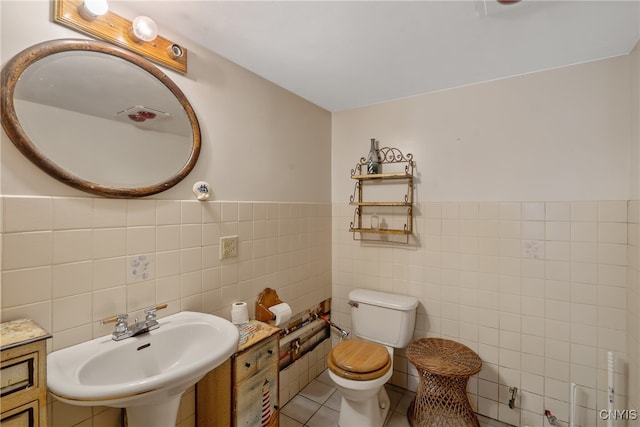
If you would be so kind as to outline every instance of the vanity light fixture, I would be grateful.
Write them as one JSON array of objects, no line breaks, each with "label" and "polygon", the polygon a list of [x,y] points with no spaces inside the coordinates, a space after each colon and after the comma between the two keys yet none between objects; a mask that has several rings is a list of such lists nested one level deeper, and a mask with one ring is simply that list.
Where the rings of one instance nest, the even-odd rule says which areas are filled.
[{"label": "vanity light fixture", "polygon": [[150,18],[146,16],[138,16],[133,20],[132,25],[129,32],[129,36],[137,43],[150,42],[156,39],[158,32],[156,23]]},{"label": "vanity light fixture", "polygon": [[106,0],[54,0],[54,22],[60,24],[134,52],[150,60],[184,74],[187,72],[187,49],[159,35],[154,21],[148,17],[140,16],[131,21],[110,11]]},{"label": "vanity light fixture", "polygon": [[88,21],[91,21],[98,17],[103,15],[107,13],[109,8],[108,4],[106,0],[84,0],[78,8],[78,12],[82,18]]}]

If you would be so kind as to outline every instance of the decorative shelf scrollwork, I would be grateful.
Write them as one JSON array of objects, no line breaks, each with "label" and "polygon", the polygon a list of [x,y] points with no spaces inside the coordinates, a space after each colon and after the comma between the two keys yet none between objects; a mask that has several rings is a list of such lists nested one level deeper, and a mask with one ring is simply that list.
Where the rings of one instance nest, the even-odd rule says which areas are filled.
[{"label": "decorative shelf scrollwork", "polygon": [[[409,237],[413,232],[413,188],[414,184],[413,177],[415,163],[413,159],[413,155],[409,153],[405,155],[397,148],[384,147],[376,150],[379,162],[379,173],[373,174],[367,174],[367,159],[363,157],[351,171],[351,178],[355,180],[354,191],[350,198],[350,205],[355,206],[354,218],[350,225],[349,231],[353,233],[354,240],[366,240],[380,242],[409,243]],[[406,185],[406,192],[401,201],[377,201],[365,200],[363,194],[366,186],[389,182],[403,181]],[[401,212],[404,224],[389,226],[384,221],[376,227],[366,227],[362,218],[366,216],[366,211],[371,212],[375,215],[374,208],[385,209],[394,214]],[[387,236],[404,236],[406,241],[389,240]],[[374,239],[374,235],[380,235],[378,239]]]}]

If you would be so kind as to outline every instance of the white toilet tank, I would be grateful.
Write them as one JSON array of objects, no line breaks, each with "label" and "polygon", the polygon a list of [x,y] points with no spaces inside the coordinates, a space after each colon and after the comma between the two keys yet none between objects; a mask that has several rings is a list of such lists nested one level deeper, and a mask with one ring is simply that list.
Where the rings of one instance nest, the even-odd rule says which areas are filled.
[{"label": "white toilet tank", "polygon": [[349,293],[353,331],[355,336],[395,348],[404,348],[410,343],[413,337],[418,300],[414,297],[376,291],[361,289],[355,289]]}]

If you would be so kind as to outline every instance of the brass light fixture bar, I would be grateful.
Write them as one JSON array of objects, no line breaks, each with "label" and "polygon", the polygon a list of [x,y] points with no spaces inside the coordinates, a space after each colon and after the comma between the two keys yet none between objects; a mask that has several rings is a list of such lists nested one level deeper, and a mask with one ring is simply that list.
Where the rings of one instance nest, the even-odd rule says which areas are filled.
[{"label": "brass light fixture bar", "polygon": [[55,0],[54,22],[84,33],[112,43],[121,47],[132,51],[157,63],[184,74],[187,72],[187,49],[173,42],[158,35],[153,41],[145,42],[136,42],[129,34],[132,27],[132,22],[108,10],[104,15],[89,19],[85,19],[79,12],[84,0]]}]

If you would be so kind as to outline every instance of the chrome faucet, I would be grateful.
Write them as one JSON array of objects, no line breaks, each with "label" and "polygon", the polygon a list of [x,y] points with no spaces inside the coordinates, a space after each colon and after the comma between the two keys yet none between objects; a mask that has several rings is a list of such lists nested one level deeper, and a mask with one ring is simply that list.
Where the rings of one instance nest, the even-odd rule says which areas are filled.
[{"label": "chrome faucet", "polygon": [[159,324],[155,317],[158,310],[166,308],[168,304],[162,304],[144,309],[145,319],[142,321],[135,320],[133,324],[128,324],[128,314],[120,314],[100,321],[101,326],[108,323],[115,323],[115,329],[111,336],[113,340],[118,341],[145,333],[158,328]]}]

